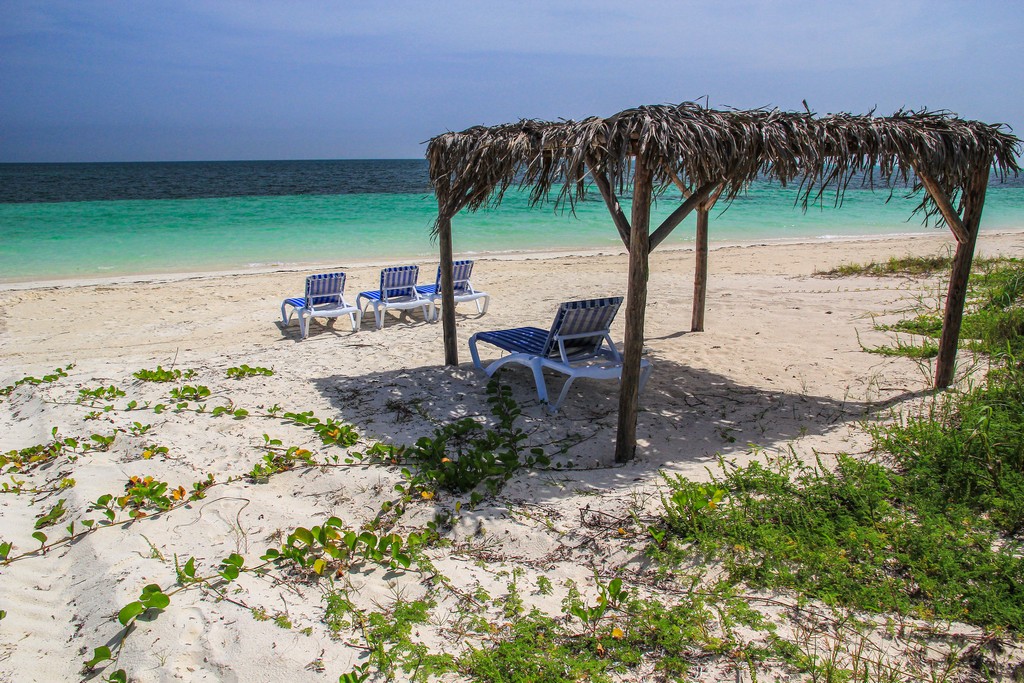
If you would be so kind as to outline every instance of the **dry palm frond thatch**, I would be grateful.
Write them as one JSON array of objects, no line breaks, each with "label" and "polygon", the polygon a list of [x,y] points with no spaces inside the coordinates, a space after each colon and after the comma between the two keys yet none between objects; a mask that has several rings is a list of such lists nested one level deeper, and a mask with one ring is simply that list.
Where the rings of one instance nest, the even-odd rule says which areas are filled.
[{"label": "dry palm frond thatch", "polygon": [[[695,188],[709,183],[724,184],[723,199],[733,199],[758,177],[799,186],[798,201],[806,205],[834,191],[837,203],[852,180],[889,188],[906,186],[916,192],[922,189],[918,174],[930,177],[951,197],[960,197],[975,170],[990,165],[999,179],[1020,171],[1016,157],[1021,143],[1003,125],[964,120],[946,111],[900,111],[890,116],[835,114],[818,117],[809,112],[785,112],[774,109],[714,110],[689,102],[676,105],[641,106],[604,118],[593,117],[578,121],[545,122],[535,120],[442,134],[429,140],[427,152],[432,183],[443,215],[452,216],[463,208],[475,209],[500,202],[508,187],[529,187],[534,204],[549,199],[571,206],[591,190],[587,175],[597,169],[620,191],[628,186],[634,164],[641,163],[653,173],[654,188],[665,189],[678,179]],[[928,193],[923,193],[919,209],[926,219],[942,217]]]}]

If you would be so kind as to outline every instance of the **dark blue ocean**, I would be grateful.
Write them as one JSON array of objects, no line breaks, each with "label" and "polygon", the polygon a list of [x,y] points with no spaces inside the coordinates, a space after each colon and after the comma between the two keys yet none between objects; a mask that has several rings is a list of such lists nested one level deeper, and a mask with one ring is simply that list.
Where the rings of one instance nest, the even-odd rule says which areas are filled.
[{"label": "dark blue ocean", "polygon": [[[429,187],[426,160],[321,160],[289,161],[39,164],[0,164],[0,281],[14,281],[180,272],[262,269],[325,264],[341,266],[357,262],[406,262],[436,260],[436,245],[430,236],[437,207]],[[912,233],[932,230],[910,215],[918,200],[855,186],[847,191],[841,209],[834,206],[834,195],[805,212],[795,205],[796,189],[756,182],[745,195],[711,213],[711,243],[796,239],[824,240],[850,236]],[[457,216],[453,226],[457,255],[537,251],[617,248],[621,245],[600,196],[577,205],[574,215],[548,206],[529,208],[525,193],[509,192],[500,208]],[[982,230],[1024,228],[1024,178],[989,187]],[[693,217],[677,228],[664,246],[682,246],[693,240]],[[681,197],[671,190],[658,203],[655,220],[669,214]]]}]

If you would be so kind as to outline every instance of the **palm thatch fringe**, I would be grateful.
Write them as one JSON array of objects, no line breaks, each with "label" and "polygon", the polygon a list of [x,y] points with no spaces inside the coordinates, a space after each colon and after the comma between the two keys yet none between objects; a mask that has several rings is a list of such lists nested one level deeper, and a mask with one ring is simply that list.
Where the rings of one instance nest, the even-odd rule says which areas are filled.
[{"label": "palm thatch fringe", "polygon": [[[1003,125],[964,120],[946,111],[899,111],[887,117],[841,113],[818,117],[809,112],[786,112],[775,109],[715,110],[688,101],[677,105],[653,105],[629,109],[606,118],[593,117],[578,121],[547,122],[534,120],[441,134],[428,141],[427,156],[440,212],[450,216],[465,208],[472,210],[500,202],[509,187],[530,187],[532,204],[551,200],[570,209],[593,189],[587,179],[591,169],[599,170],[611,187],[626,190],[637,162],[651,170],[656,194],[680,179],[692,189],[711,183],[724,185],[723,198],[731,201],[757,178],[774,179],[784,186],[798,185],[797,201],[805,207],[832,191],[837,204],[852,181],[888,188],[907,186],[917,193],[923,186],[914,169],[940,186],[961,212],[963,191],[975,170],[989,165],[999,179],[1018,174],[1019,140]],[[916,210],[940,225],[945,219],[929,193],[925,192]]]}]

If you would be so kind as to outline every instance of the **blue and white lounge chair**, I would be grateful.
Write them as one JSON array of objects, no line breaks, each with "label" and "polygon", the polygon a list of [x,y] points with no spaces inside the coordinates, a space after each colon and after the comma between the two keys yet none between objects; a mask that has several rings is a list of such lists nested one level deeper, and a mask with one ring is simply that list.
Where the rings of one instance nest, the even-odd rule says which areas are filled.
[{"label": "blue and white lounge chair", "polygon": [[[454,297],[455,303],[475,301],[478,313],[482,315],[487,312],[490,297],[488,293],[476,291],[470,282],[474,261],[470,260],[458,260],[453,263]],[[420,295],[430,299],[434,307],[434,320],[436,321],[442,297],[441,292],[441,269],[439,265],[435,284],[415,287]],[[481,298],[483,302],[481,307]]]},{"label": "blue and white lounge chair", "polygon": [[[314,317],[335,318],[345,315],[350,315],[353,331],[360,329],[359,309],[347,303],[344,298],[346,275],[342,272],[312,275],[306,278],[304,297],[289,298],[283,301],[281,308],[282,322],[287,328],[292,315],[297,314],[302,339],[307,338],[309,319]],[[292,310],[286,310],[290,306]]]},{"label": "blue and white lounge chair", "polygon": [[382,329],[384,320],[383,314],[387,309],[404,310],[422,308],[425,321],[433,320],[433,304],[429,299],[420,295],[416,288],[419,266],[396,266],[382,269],[380,276],[380,289],[361,292],[357,297],[356,306],[364,313],[372,304],[377,328]]},{"label": "blue and white lounge chair", "polygon": [[[580,377],[599,379],[621,379],[622,357],[611,340],[609,328],[622,302],[622,296],[561,303],[549,332],[533,326],[473,334],[468,342],[474,365],[491,376],[506,363],[519,363],[532,368],[539,400],[549,402],[542,369],[547,368],[569,375],[559,396],[548,408],[552,413],[557,411],[565,399],[573,382]],[[483,368],[480,360],[477,345],[482,340],[510,353]],[[647,360],[642,360],[640,389],[642,390],[650,374],[651,366]]]}]

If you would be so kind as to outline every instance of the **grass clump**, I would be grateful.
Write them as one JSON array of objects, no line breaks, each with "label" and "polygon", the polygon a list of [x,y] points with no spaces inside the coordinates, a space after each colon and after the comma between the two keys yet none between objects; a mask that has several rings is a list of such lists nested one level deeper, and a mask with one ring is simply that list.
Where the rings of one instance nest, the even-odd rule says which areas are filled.
[{"label": "grass clump", "polygon": [[901,420],[875,430],[877,445],[892,456],[914,496],[916,504],[934,514],[954,510],[963,515],[985,514],[997,529],[1014,535],[1024,531],[1024,361],[1007,354],[981,385],[965,393],[947,394],[925,414]]},{"label": "grass clump", "polygon": [[939,618],[1021,630],[1024,626],[1024,559],[992,549],[997,538],[990,528],[960,506],[941,511],[922,503],[911,481],[886,467],[841,456],[835,470],[805,465],[790,455],[739,468],[726,469],[709,484],[697,484],[678,476],[665,478],[670,490],[664,497],[663,527],[651,533],[663,533],[669,562],[696,554],[723,562],[730,579],[757,587],[792,589],[829,604],[880,612],[889,611],[925,618]]},{"label": "grass clump", "polygon": [[912,276],[924,276],[950,270],[952,263],[952,256],[947,255],[891,257],[887,262],[870,262],[866,264],[844,264],[826,271],[815,271],[816,275],[828,277],[842,277],[864,275],[880,277],[897,275]]},{"label": "grass clump", "polygon": [[600,682],[612,680],[609,674],[614,662],[598,655],[596,648],[598,642],[592,638],[575,639],[566,637],[565,630],[557,620],[535,611],[509,625],[491,647],[471,650],[459,659],[458,670],[471,680],[481,683],[525,683],[533,681],[544,681],[548,683],[574,683],[581,680]]},{"label": "grass clump", "polygon": [[895,342],[891,345],[883,345],[875,347],[863,347],[863,350],[869,353],[886,356],[897,356],[915,359],[928,359],[936,357],[939,349],[937,343],[927,339],[922,340],[920,344],[913,344],[897,338]]},{"label": "grass clump", "polygon": [[[975,261],[960,333],[961,344],[974,351],[990,355],[1002,353],[1008,349],[1015,352],[1024,352],[1024,261],[1019,259],[1001,258],[997,259],[979,259]],[[913,344],[897,341],[894,345],[866,348],[868,352],[893,356],[897,355],[913,358],[930,358],[937,355],[938,347],[935,342],[942,334],[942,314],[936,311],[923,313],[891,325],[877,326],[879,330],[907,333],[921,337],[921,344]],[[872,268],[886,269],[883,263],[856,267],[864,270],[858,274],[889,274],[872,272]]]}]

